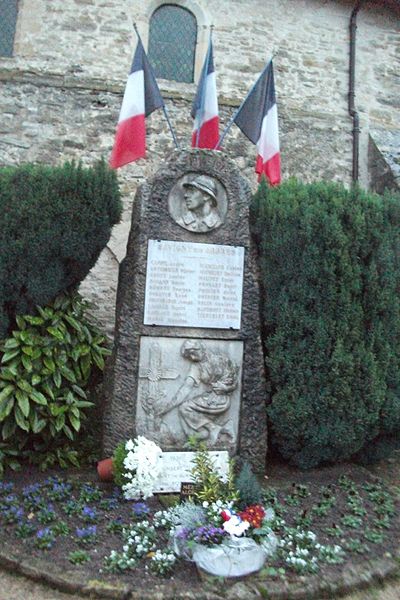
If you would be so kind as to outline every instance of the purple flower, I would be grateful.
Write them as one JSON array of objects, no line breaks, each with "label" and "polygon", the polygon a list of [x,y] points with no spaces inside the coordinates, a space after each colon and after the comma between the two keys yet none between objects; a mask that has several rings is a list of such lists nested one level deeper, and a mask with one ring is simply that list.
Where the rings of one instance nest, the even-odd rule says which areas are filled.
[{"label": "purple flower", "polygon": [[76,528],[76,535],[78,539],[81,543],[88,543],[93,542],[97,534],[97,529],[96,525],[92,525],[87,527],[81,528]]},{"label": "purple flower", "polygon": [[217,544],[221,544],[224,538],[228,536],[227,532],[224,529],[210,525],[206,525],[192,530],[191,539],[197,543],[206,545],[211,546]]},{"label": "purple flower", "polygon": [[24,503],[27,507],[32,509],[44,503],[43,499],[40,493],[41,485],[39,484],[34,484],[23,487],[22,494],[24,501]]},{"label": "purple flower", "polygon": [[41,485],[38,483],[34,484],[32,484],[24,487],[22,490],[22,494],[24,497],[29,496],[33,494],[37,494],[40,490],[41,489]]},{"label": "purple flower", "polygon": [[100,508],[104,510],[115,510],[118,506],[118,502],[117,498],[106,498],[100,501]]},{"label": "purple flower", "polygon": [[22,520],[24,513],[23,509],[17,506],[13,505],[11,505],[4,510],[3,515],[4,521],[7,523],[16,523]]},{"label": "purple flower", "polygon": [[59,482],[57,480],[52,483],[52,487],[49,489],[48,494],[49,498],[56,500],[61,500],[69,498],[72,491],[72,487],[70,483]]},{"label": "purple flower", "polygon": [[42,507],[38,513],[37,516],[38,520],[42,523],[49,523],[55,520],[56,518],[56,513],[55,513],[53,505],[50,503],[46,504],[48,505]]},{"label": "purple flower", "polygon": [[112,493],[112,497],[118,499],[122,500],[122,492],[120,488],[116,487],[115,486]]},{"label": "purple flower", "polygon": [[14,494],[10,494],[4,498],[4,503],[9,504],[7,505],[11,505],[16,502],[17,502],[18,499],[16,495]]},{"label": "purple flower", "polygon": [[83,502],[90,502],[100,500],[103,494],[101,490],[100,489],[89,484],[88,483],[84,483],[81,488],[80,493],[80,500]]},{"label": "purple flower", "polygon": [[11,482],[1,482],[0,480],[0,495],[7,494],[13,490],[14,486],[15,485]]},{"label": "purple flower", "polygon": [[84,506],[82,510],[82,517],[85,521],[92,522],[96,521],[98,517],[97,513],[95,509],[88,506]]},{"label": "purple flower", "polygon": [[35,542],[36,546],[42,549],[50,549],[53,544],[54,544],[55,540],[54,533],[51,529],[46,527],[37,531],[36,538]]},{"label": "purple flower", "polygon": [[132,510],[135,516],[136,517],[140,518],[145,516],[149,514],[150,510],[150,509],[146,503],[142,502],[137,502],[132,505]]},{"label": "purple flower", "polygon": [[36,536],[37,539],[42,539],[50,535],[51,533],[51,529],[49,528],[44,528],[37,531]]},{"label": "purple flower", "polygon": [[184,527],[183,526],[176,534],[176,538],[177,538],[184,541],[187,540],[191,531],[190,528]]}]

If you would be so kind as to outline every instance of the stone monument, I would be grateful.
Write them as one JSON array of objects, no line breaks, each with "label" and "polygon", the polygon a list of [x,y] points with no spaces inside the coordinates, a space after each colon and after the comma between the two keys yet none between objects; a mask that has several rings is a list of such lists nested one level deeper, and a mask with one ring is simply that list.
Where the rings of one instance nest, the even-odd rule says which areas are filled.
[{"label": "stone monument", "polygon": [[209,450],[226,450],[249,461],[255,471],[264,471],[267,442],[265,397],[266,387],[260,332],[259,297],[256,256],[249,232],[249,206],[251,195],[249,187],[232,162],[220,152],[200,150],[175,152],[155,176],[138,190],[133,207],[131,228],[126,255],[120,267],[114,352],[106,375],[106,399],[104,415],[104,452],[109,455],[119,441],[141,435],[153,440],[165,451],[185,451],[185,441],[192,435],[205,442]]}]

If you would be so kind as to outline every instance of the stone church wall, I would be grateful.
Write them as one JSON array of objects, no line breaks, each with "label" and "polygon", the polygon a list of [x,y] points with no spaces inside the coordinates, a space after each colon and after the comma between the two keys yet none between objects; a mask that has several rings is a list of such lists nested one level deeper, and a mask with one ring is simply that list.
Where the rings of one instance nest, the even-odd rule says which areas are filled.
[{"label": "stone church wall", "polygon": [[[14,58],[0,58],[0,165],[17,164],[29,161],[57,164],[67,159],[77,159],[88,165],[102,156],[109,158],[122,96],[136,41],[131,22],[135,20],[146,45],[149,15],[162,2],[130,0],[20,0]],[[273,52],[279,116],[283,177],[295,176],[303,180],[332,179],[351,184],[352,122],[347,109],[348,94],[349,20],[353,2],[324,0],[204,0],[178,0],[178,4],[193,10],[198,20],[199,29],[196,74],[201,66],[209,25],[214,24],[214,55],[222,124],[226,123]],[[361,182],[367,187],[374,166],[368,168],[368,138],[377,131],[375,142],[379,148],[379,140],[399,139],[400,62],[400,16],[396,11],[369,3],[358,14],[356,88],[356,106],[360,113],[361,134],[360,167]],[[112,335],[118,264],[124,256],[133,198],[137,185],[155,171],[163,160],[175,150],[162,112],[158,111],[148,119],[148,157],[118,170],[124,201],[123,221],[114,228],[110,243],[82,287],[84,294],[95,301],[98,315],[108,332]],[[196,85],[159,81],[181,147],[189,147],[192,127],[190,108]],[[234,126],[226,139],[224,149],[256,188],[254,171],[255,149]]]}]

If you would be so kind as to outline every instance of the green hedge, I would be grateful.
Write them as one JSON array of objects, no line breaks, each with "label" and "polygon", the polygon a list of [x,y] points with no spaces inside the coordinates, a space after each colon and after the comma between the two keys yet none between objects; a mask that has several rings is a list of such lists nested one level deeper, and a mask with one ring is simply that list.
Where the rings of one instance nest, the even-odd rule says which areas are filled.
[{"label": "green hedge", "polygon": [[102,161],[90,169],[69,162],[59,167],[34,165],[0,168],[0,338],[5,337],[14,324],[16,315],[34,312],[36,305],[46,305],[61,292],[79,284],[94,265],[101,251],[108,241],[112,226],[120,220],[121,202],[115,172],[110,170]]},{"label": "green hedge", "polygon": [[260,264],[263,293],[263,333],[270,390],[268,411],[272,443],[285,458],[304,468],[346,459],[358,453],[373,454],[374,449],[394,441],[400,429],[400,311],[399,300],[400,278],[400,196],[378,196],[355,189],[349,191],[340,185],[325,183],[306,184],[291,181],[270,189],[263,182],[254,198],[252,208],[252,226],[260,248]]}]

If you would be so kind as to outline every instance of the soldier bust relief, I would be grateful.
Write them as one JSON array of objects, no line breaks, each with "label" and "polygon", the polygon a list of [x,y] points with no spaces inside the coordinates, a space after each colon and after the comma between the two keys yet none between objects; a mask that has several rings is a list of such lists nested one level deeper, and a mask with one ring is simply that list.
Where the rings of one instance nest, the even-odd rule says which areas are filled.
[{"label": "soldier bust relief", "polygon": [[192,232],[205,233],[219,227],[223,221],[223,216],[221,210],[218,188],[216,182],[212,177],[205,175],[195,175],[189,180],[184,182],[181,186],[182,193],[180,198],[177,198],[176,192],[172,191],[169,201],[170,205],[170,213],[178,225]]}]

